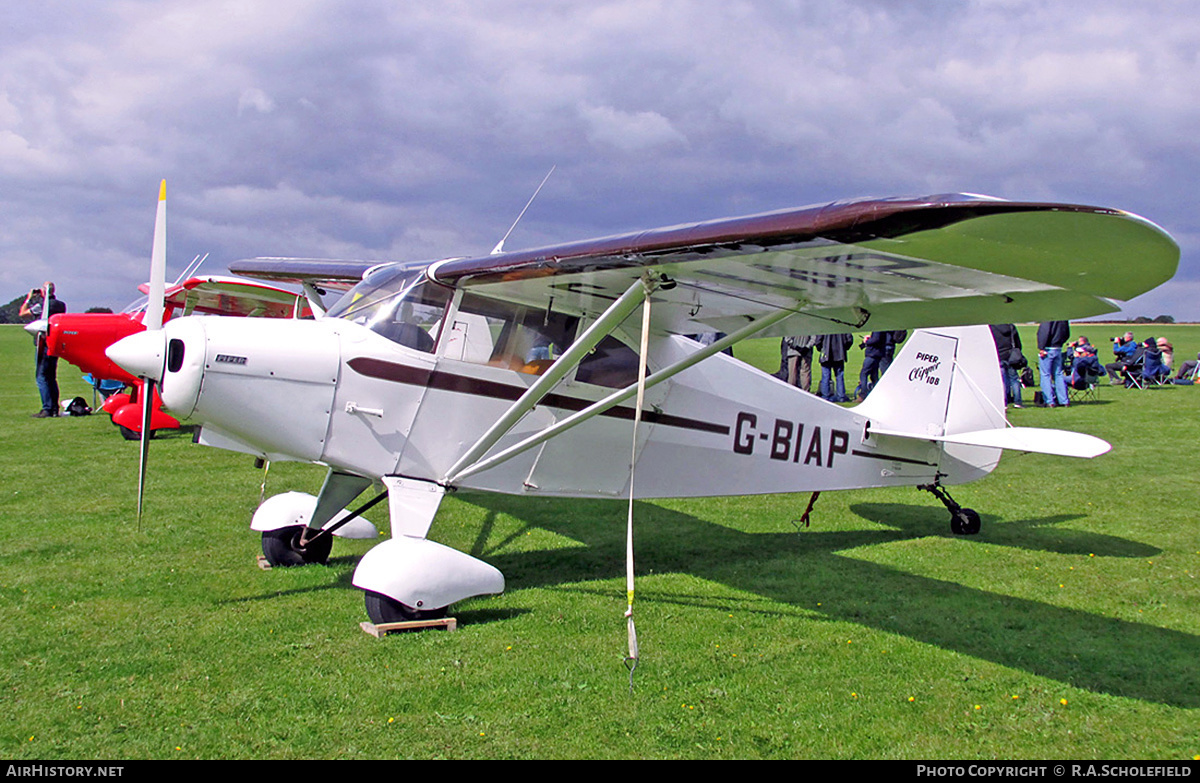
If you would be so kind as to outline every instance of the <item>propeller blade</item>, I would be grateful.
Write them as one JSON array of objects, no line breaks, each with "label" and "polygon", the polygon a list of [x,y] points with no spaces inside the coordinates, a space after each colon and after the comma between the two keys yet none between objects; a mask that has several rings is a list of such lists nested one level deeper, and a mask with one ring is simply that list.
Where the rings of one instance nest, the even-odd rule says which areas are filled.
[{"label": "propeller blade", "polygon": [[148,298],[148,303],[143,322],[146,329],[152,331],[161,329],[163,320],[165,289],[166,257],[166,183],[164,178],[161,183],[153,239]]},{"label": "propeller blade", "polygon": [[[146,336],[157,331],[161,334],[165,304],[166,244],[166,183],[164,178],[160,185],[152,247],[148,302],[143,321]],[[143,376],[142,401],[143,409],[140,450],[137,508],[137,523],[140,528],[145,490],[151,424],[156,378],[148,372]],[[157,376],[161,379],[161,343],[165,338],[156,334],[159,352]]]}]

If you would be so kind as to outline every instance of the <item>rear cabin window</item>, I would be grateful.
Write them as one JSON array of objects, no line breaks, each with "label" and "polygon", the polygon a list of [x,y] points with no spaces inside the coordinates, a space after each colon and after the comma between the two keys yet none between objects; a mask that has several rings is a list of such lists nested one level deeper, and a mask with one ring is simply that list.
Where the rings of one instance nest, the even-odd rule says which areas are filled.
[{"label": "rear cabin window", "polygon": [[637,352],[610,335],[602,340],[579,365],[574,379],[579,382],[619,389],[637,382],[639,362]]},{"label": "rear cabin window", "polygon": [[500,367],[531,374],[542,374],[573,342],[579,321],[578,317],[486,299],[465,293],[447,331],[446,357]]}]

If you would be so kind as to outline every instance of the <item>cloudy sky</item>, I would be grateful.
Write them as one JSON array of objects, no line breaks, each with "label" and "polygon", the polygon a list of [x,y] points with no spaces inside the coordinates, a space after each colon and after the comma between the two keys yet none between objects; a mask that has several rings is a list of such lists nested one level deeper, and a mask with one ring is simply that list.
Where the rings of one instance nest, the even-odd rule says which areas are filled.
[{"label": "cloudy sky", "polygon": [[158,181],[168,179],[170,278],[198,253],[212,254],[203,271],[219,273],[236,258],[271,255],[410,260],[485,253],[498,241],[551,166],[558,169],[507,244],[509,249],[854,197],[972,191],[1010,198],[1095,204],[1135,211],[1170,230],[1184,251],[1176,281],[1135,301],[1126,313],[1200,319],[1200,13],[1192,0],[926,0],[627,0],[492,0],[421,2],[398,0],[5,0],[0,12],[0,302],[52,278],[72,310],[127,304],[145,279]]}]

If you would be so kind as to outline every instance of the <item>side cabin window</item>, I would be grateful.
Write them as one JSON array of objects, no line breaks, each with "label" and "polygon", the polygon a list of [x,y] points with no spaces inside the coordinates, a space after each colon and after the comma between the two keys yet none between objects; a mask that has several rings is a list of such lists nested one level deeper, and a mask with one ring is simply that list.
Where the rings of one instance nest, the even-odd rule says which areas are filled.
[{"label": "side cabin window", "polygon": [[542,374],[573,342],[579,321],[577,317],[484,298],[466,292],[448,328],[444,355],[450,358],[509,369],[530,374]]}]

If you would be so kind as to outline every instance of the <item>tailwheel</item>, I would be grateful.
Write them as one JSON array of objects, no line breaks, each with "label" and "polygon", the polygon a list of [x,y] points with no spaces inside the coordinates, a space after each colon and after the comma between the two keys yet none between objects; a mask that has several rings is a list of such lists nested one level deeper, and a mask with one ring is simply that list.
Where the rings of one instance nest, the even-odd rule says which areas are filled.
[{"label": "tailwheel", "polygon": [[425,610],[412,608],[386,595],[372,591],[364,591],[366,610],[371,622],[376,625],[399,622],[440,619],[446,616],[449,607]]},{"label": "tailwheel", "polygon": [[951,515],[951,532],[956,535],[974,535],[979,533],[981,528],[981,519],[979,514],[973,509],[962,507],[950,497],[949,493],[935,480],[934,484],[924,485],[919,485],[917,489],[930,492],[943,503]]},{"label": "tailwheel", "polygon": [[961,508],[951,516],[951,529],[954,534],[959,535],[975,535],[981,530],[981,520],[979,515],[974,509],[966,508]]},{"label": "tailwheel", "polygon": [[305,527],[301,525],[295,525],[262,532],[262,547],[265,558],[273,566],[299,566],[313,563],[326,564],[332,547],[332,536],[326,534],[317,538],[306,546],[301,545],[300,540]]}]

